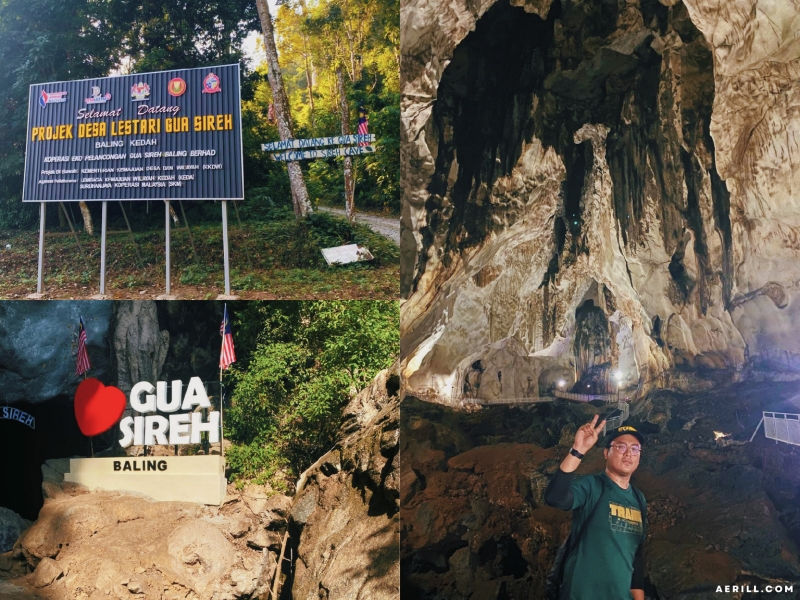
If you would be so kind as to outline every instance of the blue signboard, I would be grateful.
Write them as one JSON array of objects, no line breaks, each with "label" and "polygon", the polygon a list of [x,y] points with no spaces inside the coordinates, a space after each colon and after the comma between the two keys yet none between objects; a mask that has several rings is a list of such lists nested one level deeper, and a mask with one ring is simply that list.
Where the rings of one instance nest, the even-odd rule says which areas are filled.
[{"label": "blue signboard", "polygon": [[243,171],[239,64],[31,85],[30,90],[23,202],[64,201],[184,199],[243,200]]}]

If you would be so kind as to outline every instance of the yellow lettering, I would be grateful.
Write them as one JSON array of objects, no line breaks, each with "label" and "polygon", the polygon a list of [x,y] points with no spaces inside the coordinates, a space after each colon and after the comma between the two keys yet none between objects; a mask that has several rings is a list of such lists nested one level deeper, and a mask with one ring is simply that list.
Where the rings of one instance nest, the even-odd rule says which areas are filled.
[{"label": "yellow lettering", "polygon": [[47,140],[51,140],[53,136],[53,131],[51,126],[47,126],[45,130],[45,139]]},{"label": "yellow lettering", "polygon": [[224,117],[224,129],[227,130],[231,130],[233,129],[232,120],[232,115],[230,114],[225,114]]},{"label": "yellow lettering", "polygon": [[203,119],[201,116],[198,116],[194,117],[194,130],[195,132],[199,132],[203,130]]},{"label": "yellow lettering", "polygon": [[216,128],[218,131],[223,129],[223,125],[224,127],[223,121],[224,115],[221,114],[216,116]]},{"label": "yellow lettering", "polygon": [[104,122],[100,122],[99,125],[99,136],[106,136],[107,128],[106,123]]}]

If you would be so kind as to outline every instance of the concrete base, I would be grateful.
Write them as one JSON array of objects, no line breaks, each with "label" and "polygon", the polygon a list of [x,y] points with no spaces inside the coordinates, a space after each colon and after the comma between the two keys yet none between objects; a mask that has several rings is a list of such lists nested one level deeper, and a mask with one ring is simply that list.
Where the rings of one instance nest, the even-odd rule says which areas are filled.
[{"label": "concrete base", "polygon": [[156,300],[175,300],[178,298],[174,295],[169,295],[164,294],[156,296]]},{"label": "concrete base", "polygon": [[36,300],[40,300],[45,298],[45,294],[35,293],[30,294],[26,295],[26,299]]},{"label": "concrete base", "polygon": [[225,498],[227,483],[224,474],[224,459],[220,456],[199,456],[123,457],[70,459],[70,471],[64,475],[64,480],[81,484],[93,489],[139,492],[161,501],[181,501],[220,506]]},{"label": "concrete base", "polygon": [[92,300],[107,300],[111,299],[111,296],[104,294],[99,294],[90,296],[91,301]]},{"label": "concrete base", "polygon": [[237,295],[229,295],[221,294],[216,297],[216,300],[230,301],[237,300],[241,297]]}]

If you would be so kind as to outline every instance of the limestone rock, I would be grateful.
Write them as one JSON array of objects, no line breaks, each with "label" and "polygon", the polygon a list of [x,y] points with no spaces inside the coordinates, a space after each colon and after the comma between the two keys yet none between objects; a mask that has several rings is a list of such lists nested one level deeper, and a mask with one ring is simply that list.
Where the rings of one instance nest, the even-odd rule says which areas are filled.
[{"label": "limestone rock", "polygon": [[34,585],[41,587],[49,586],[54,581],[64,573],[56,561],[44,557],[34,571],[33,578]]},{"label": "limestone rock", "polygon": [[[172,599],[193,597],[199,600],[250,598],[266,594],[277,564],[274,550],[278,533],[264,531],[265,523],[257,520],[235,503],[218,508],[178,502],[157,502],[143,496],[111,492],[96,491],[78,495],[63,494],[46,502],[37,521],[20,537],[18,557],[36,570],[30,582],[44,581],[54,597],[80,597],[81,591],[91,590],[100,597],[127,598],[133,596]],[[252,519],[253,527],[265,534],[264,544],[258,551],[248,546],[245,539],[232,537],[230,532],[241,528]],[[64,576],[53,575],[54,564]]]},{"label": "limestone rock", "polygon": [[117,386],[126,393],[138,382],[143,381],[156,382],[161,373],[169,348],[170,336],[168,331],[159,329],[157,304],[153,301],[127,301],[116,304],[115,325],[113,337],[114,351],[117,358]]},{"label": "limestone rock", "polygon": [[242,499],[251,511],[257,515],[266,510],[267,502],[272,494],[272,488],[268,485],[256,485],[252,484],[245,487],[242,493]]},{"label": "limestone rock", "polygon": [[[291,517],[295,525],[301,529],[292,592],[294,600],[316,600],[322,596],[330,600],[342,600],[359,597],[381,600],[396,599],[399,595],[399,566],[397,552],[399,537],[397,474],[399,467],[399,400],[397,388],[391,382],[396,366],[379,375],[368,389],[375,397],[362,396],[355,401],[360,407],[351,411],[350,424],[345,427],[346,433],[333,452],[325,455],[309,470],[291,509]],[[328,468],[335,463],[341,467],[336,469]]]},{"label": "limestone rock", "polygon": [[800,167],[795,139],[800,123],[795,107],[800,97],[800,39],[795,34],[800,17],[797,4],[734,0],[720,4],[697,2],[623,3],[605,12],[598,3],[561,3],[556,12],[549,2],[452,2],[444,4],[410,0],[401,9],[401,168],[403,203],[401,219],[402,371],[406,391],[442,403],[458,404],[467,399],[527,398],[535,387],[544,392],[556,379],[585,392],[587,385],[608,391],[610,372],[622,372],[621,389],[641,395],[674,367],[736,370],[748,366],[800,371],[800,303],[796,302],[800,246],[792,242],[800,219]]},{"label": "limestone rock", "polygon": [[108,347],[107,342],[112,316],[112,303],[103,301],[50,301],[46,302],[5,302],[0,305],[0,354],[0,387],[3,391],[3,400],[12,403],[22,400],[35,403],[43,402],[57,396],[73,394],[80,380],[75,373],[75,357],[77,349],[77,332],[79,317],[83,316],[88,338],[88,351],[93,367],[91,376],[102,377],[109,371]]},{"label": "limestone rock", "polygon": [[23,518],[11,510],[0,506],[0,554],[11,550],[22,532],[30,526],[31,522]]}]

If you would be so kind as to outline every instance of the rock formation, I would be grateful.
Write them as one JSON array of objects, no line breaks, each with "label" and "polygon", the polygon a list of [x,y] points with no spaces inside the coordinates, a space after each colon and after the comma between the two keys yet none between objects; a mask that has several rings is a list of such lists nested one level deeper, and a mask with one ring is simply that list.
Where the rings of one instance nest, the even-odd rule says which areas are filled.
[{"label": "rock formation", "polygon": [[378,374],[373,383],[355,397],[344,411],[346,420],[342,430],[342,439],[310,468],[299,481],[291,512],[293,527],[299,534],[292,594],[293,600],[346,600],[366,597],[372,600],[396,600],[399,596],[399,566],[398,555],[399,533],[399,369],[396,363],[393,368]]},{"label": "rock formation", "polygon": [[157,502],[143,496],[113,492],[89,491],[76,484],[63,483],[48,487],[50,496],[36,521],[17,542],[12,553],[0,557],[0,576],[22,569],[31,573],[13,581],[24,588],[34,589],[45,598],[56,600],[67,598],[141,598],[165,600],[186,598],[228,600],[267,597],[274,577],[291,499],[277,494],[257,503],[248,488],[239,493],[231,485],[224,505],[220,508],[175,502]]},{"label": "rock formation", "polygon": [[[568,531],[569,513],[544,505],[543,496],[547,483],[571,445],[577,427],[588,421],[595,408],[587,404],[560,402],[523,407],[491,407],[472,413],[406,397],[401,409],[401,587],[411,597],[448,600],[519,598],[543,598],[546,573]],[[715,390],[698,394],[658,391],[639,401],[629,422],[647,434],[640,467],[631,480],[647,496],[649,524],[645,555],[647,561],[645,591],[648,598],[664,600],[710,600],[717,597],[717,585],[763,586],[789,584],[800,590],[800,494],[799,448],[766,440],[761,430],[752,444],[748,442],[764,410],[798,412],[796,383],[741,383],[725,388],[719,380]],[[604,466],[602,452],[595,448],[585,458],[578,474],[599,472]]]},{"label": "rock formation", "polygon": [[0,507],[0,553],[6,552],[12,549],[14,543],[20,535],[31,523],[14,512],[6,508]]},{"label": "rock formation", "polygon": [[0,394],[0,400],[10,405],[16,402],[40,403],[61,395],[74,394],[80,379],[75,373],[79,318],[83,316],[88,338],[88,351],[96,377],[108,376],[110,364],[108,340],[114,303],[101,301],[51,301],[45,302],[5,301],[0,304]]},{"label": "rock formation", "polygon": [[[410,0],[402,5],[402,154],[403,201],[401,249],[402,341],[404,380],[408,391],[447,403],[463,400],[472,364],[498,360],[498,349],[508,339],[506,362],[525,356],[531,378],[557,367],[571,374],[571,384],[596,385],[619,370],[622,388],[645,387],[663,372],[676,367],[737,369],[747,364],[799,371],[800,341],[794,334],[800,314],[797,301],[800,211],[795,191],[800,188],[800,114],[796,107],[800,91],[800,8],[794,3],[735,0],[712,4],[688,0],[613,0],[606,2],[543,0],[459,0],[446,4]],[[496,381],[499,367],[481,377]]]}]

